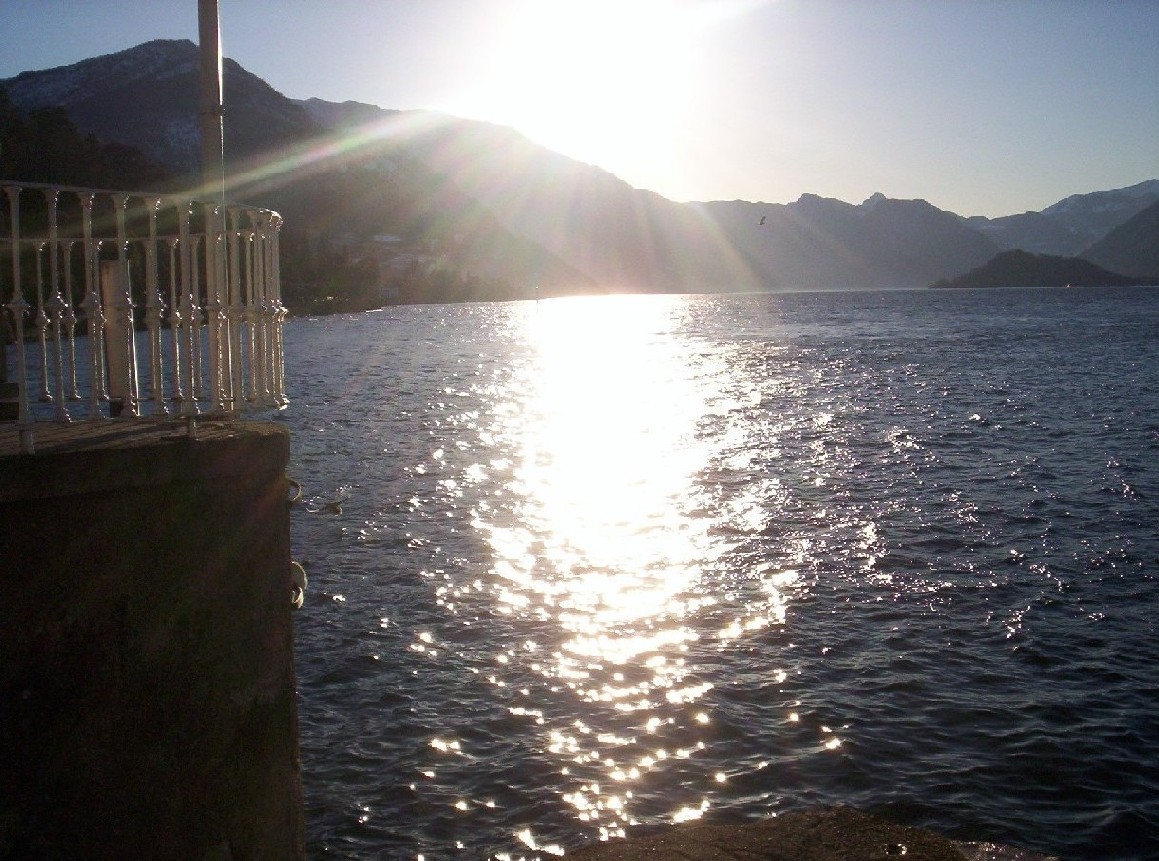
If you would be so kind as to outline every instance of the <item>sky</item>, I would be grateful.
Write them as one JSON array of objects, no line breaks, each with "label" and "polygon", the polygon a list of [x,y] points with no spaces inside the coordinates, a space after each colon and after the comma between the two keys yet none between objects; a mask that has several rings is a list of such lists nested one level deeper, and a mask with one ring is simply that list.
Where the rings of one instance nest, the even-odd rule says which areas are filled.
[{"label": "sky", "polygon": [[[785,204],[808,192],[857,204],[877,191],[895,198],[921,198],[957,214],[997,216],[1041,209],[1071,194],[1128,186],[1159,177],[1159,0],[220,0],[223,53],[289,97],[364,102],[392,109],[427,109],[512,126],[536,142],[674,200],[748,200]],[[0,0],[0,77],[68,64],[159,38],[197,39],[197,0]]]}]

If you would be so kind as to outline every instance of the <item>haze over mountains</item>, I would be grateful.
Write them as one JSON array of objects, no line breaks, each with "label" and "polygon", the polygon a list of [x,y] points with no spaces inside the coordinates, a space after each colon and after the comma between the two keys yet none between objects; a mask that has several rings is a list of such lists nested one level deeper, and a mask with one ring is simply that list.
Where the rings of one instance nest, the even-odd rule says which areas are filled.
[{"label": "haze over mountains", "polygon": [[[1159,179],[1122,189],[1071,196],[1043,210],[991,219],[947,213],[922,200],[896,200],[877,194],[857,205],[807,194],[789,205],[736,201],[678,203],[629,185],[597,167],[577,162],[536,145],[509,128],[425,112],[385,110],[372,105],[290,100],[232,61],[225,60],[226,161],[231,180],[230,198],[278,208],[287,218],[287,235],[305,244],[299,250],[284,242],[290,277],[325,277],[325,262],[388,235],[428,266],[444,266],[468,292],[457,298],[505,298],[540,284],[545,293],[634,290],[699,292],[815,288],[884,288],[924,286],[965,273],[1009,249],[1083,258],[1128,276],[1159,276]],[[138,147],[178,178],[193,175],[198,155],[197,109],[198,51],[193,42],[153,41],[122,52],[0,81],[14,106],[24,111],[62,106],[80,129],[107,141]]]}]

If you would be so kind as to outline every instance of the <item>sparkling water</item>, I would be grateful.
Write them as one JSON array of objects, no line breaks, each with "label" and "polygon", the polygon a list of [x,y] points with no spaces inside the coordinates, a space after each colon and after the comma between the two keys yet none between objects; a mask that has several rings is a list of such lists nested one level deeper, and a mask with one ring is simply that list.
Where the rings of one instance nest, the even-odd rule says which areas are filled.
[{"label": "sparkling water", "polygon": [[288,322],[286,340],[292,475],[305,489],[291,516],[294,553],[311,575],[305,606],[295,618],[309,856],[357,859],[545,858],[644,826],[702,818],[740,821],[817,804],[848,804],[969,840],[993,840],[1076,859],[1159,858],[1159,637],[1159,291],[1070,289],[588,297],[501,304],[422,306]]}]

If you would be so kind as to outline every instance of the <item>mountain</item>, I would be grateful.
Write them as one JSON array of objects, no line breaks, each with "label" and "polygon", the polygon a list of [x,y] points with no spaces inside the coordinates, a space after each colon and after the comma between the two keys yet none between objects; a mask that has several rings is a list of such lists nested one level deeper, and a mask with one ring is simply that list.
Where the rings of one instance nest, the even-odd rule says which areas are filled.
[{"label": "mountain", "polygon": [[1050,287],[1106,287],[1129,286],[1159,283],[1159,279],[1140,279],[1111,272],[1080,258],[1036,254],[1020,250],[1003,251],[983,265],[955,278],[939,281],[931,286],[938,288]]},{"label": "mountain", "polygon": [[[621,289],[706,292],[772,289],[919,286],[984,262],[1000,249],[958,218],[923,201],[895,201],[878,194],[859,207],[806,194],[792,205],[763,204],[740,201],[681,204],[631,186],[603,170],[567,158],[535,144],[510,128],[446,117],[418,123],[412,112],[374,112],[353,103],[337,106],[311,99],[306,108],[317,121],[334,124],[333,131],[357,138],[369,127],[405,144],[411,155],[489,209],[513,232],[528,237],[599,282]],[[392,122],[409,130],[389,132]]]},{"label": "mountain", "polygon": [[[544,295],[580,291],[738,291],[804,288],[918,287],[974,269],[1011,246],[1078,253],[1159,198],[1159,180],[1121,190],[1069,197],[1044,211],[999,219],[964,218],[920,200],[896,200],[877,194],[857,205],[807,194],[791,204],[728,201],[679,203],[631,186],[608,172],[549,151],[510,128],[423,111],[394,111],[360,103],[289,99],[229,59],[224,64],[227,192],[230,198],[277,208],[286,218],[282,242],[287,283],[320,302],[356,294],[373,303],[388,271],[389,291],[408,300],[526,296],[535,283]],[[197,47],[190,42],[157,40],[119,53],[0,81],[15,106],[24,111],[59,105],[86,134],[140,149],[178,174],[193,175],[197,161]]]},{"label": "mountain", "polygon": [[331,130],[340,128],[377,122],[387,118],[398,116],[403,112],[383,109],[374,105],[352,101],[336,103],[314,98],[303,100],[294,100],[318,125]]},{"label": "mountain", "polygon": [[1154,277],[1159,277],[1159,200],[1114,229],[1083,252],[1083,258],[1114,271],[1125,272]]},{"label": "mountain", "polygon": [[979,216],[968,218],[966,222],[1003,249],[1017,248],[1038,253],[1069,256],[1077,255],[1107,234],[1111,230],[1159,200],[1159,180],[1150,180],[1125,188],[1070,196],[1038,212],[1030,212],[991,219]]},{"label": "mountain", "polygon": [[1150,180],[1125,188],[1070,196],[1044,209],[1044,215],[1088,238],[1088,244],[1096,242],[1108,232],[1159,200],[1159,180]]},{"label": "mountain", "polygon": [[1029,211],[1021,214],[990,218],[976,216],[965,219],[966,223],[1002,249],[1020,249],[1037,253],[1074,255],[1089,245],[1089,239],[1054,219],[1040,212]]},{"label": "mountain", "polygon": [[704,291],[724,289],[759,289],[761,279],[730,261],[730,245],[686,207],[648,191],[636,189],[606,171],[564,157],[535,144],[510,128],[449,118],[430,126],[410,145],[417,159],[495,214],[507,228],[534,241],[611,289],[642,291],[657,290]]},{"label": "mountain", "polygon": [[957,216],[938,209],[924,200],[893,200],[879,193],[857,206],[837,200],[806,194],[793,203],[783,205],[722,202],[695,205],[710,223],[730,238],[754,271],[760,272],[775,287],[871,287],[919,286],[983,263],[999,250],[992,243],[962,223]]},{"label": "mountain", "polygon": [[[49,107],[63,107],[81,132],[94,134],[103,141],[134,146],[180,174],[192,174],[199,168],[200,140],[198,113],[199,49],[189,40],[156,40],[119,53],[88,59],[69,66],[23,73],[1,82],[14,106],[26,111]],[[316,132],[316,126],[304,110],[232,60],[223,61],[223,82],[228,95],[225,143],[227,161],[237,164],[269,156],[282,148]]]}]

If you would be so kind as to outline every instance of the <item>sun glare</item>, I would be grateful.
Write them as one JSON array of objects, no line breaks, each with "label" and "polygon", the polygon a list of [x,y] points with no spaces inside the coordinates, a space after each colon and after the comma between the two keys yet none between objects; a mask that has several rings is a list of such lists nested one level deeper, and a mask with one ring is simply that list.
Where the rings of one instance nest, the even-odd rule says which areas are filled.
[{"label": "sun glare", "polygon": [[522,388],[523,405],[505,417],[512,423],[497,432],[516,441],[520,455],[510,488],[520,500],[520,523],[514,527],[481,517],[477,523],[496,552],[511,601],[543,603],[574,636],[568,648],[578,655],[596,653],[619,663],[687,635],[681,624],[686,614],[686,591],[700,575],[708,549],[702,527],[684,512],[694,476],[708,454],[694,443],[695,428],[709,394],[673,371],[672,364],[687,361],[664,335],[680,315],[680,303],[664,304],[651,297],[598,297],[551,300],[536,306],[527,322],[529,339],[538,353],[535,377]]},{"label": "sun glare", "polygon": [[[716,476],[728,473],[730,457],[749,450],[729,418],[754,403],[752,390],[730,384],[731,352],[700,340],[698,320],[687,297],[623,295],[556,298],[511,305],[512,364],[489,385],[478,428],[487,450],[500,456],[467,469],[484,490],[472,510],[472,527],[489,547],[490,570],[475,588],[491,593],[496,613],[512,617],[534,640],[532,669],[545,680],[542,690],[523,689],[528,704],[574,697],[596,723],[617,728],[593,733],[582,719],[567,725],[540,712],[545,754],[558,758],[564,775],[575,771],[573,790],[564,795],[579,819],[611,837],[633,822],[633,785],[655,770],[676,768],[704,747],[700,734],[711,721],[710,683],[698,672],[698,650],[727,647],[785,619],[785,591],[796,581],[794,572],[727,562],[737,530],[718,528],[763,508],[770,497],[768,485],[752,481],[738,512],[712,514]],[[700,816],[706,800],[679,809],[677,820]],[[766,514],[746,527],[759,532]],[[721,577],[732,584],[721,593]]]},{"label": "sun glare", "polygon": [[[542,512],[555,533],[569,538],[556,563],[570,569],[578,549],[584,566],[602,570],[641,570],[655,556],[660,535],[672,558],[682,560],[694,550],[682,546],[684,520],[677,507],[703,454],[685,440],[695,429],[699,393],[674,385],[668,363],[682,360],[660,346],[657,331],[670,325],[671,309],[630,297],[618,297],[613,315],[609,315],[608,301],[565,300],[544,304],[533,324],[534,338],[540,350],[543,387],[539,399],[540,420],[528,441],[525,475],[541,494]],[[629,599],[618,608],[630,614],[641,609]]]},{"label": "sun glare", "polygon": [[693,74],[694,56],[691,5],[677,0],[586,0],[582,2],[548,2],[526,0],[496,22],[484,75],[466,97],[470,114],[515,127],[536,142],[580,160],[603,165],[647,163],[663,158],[665,145],[683,122],[683,101]]}]

